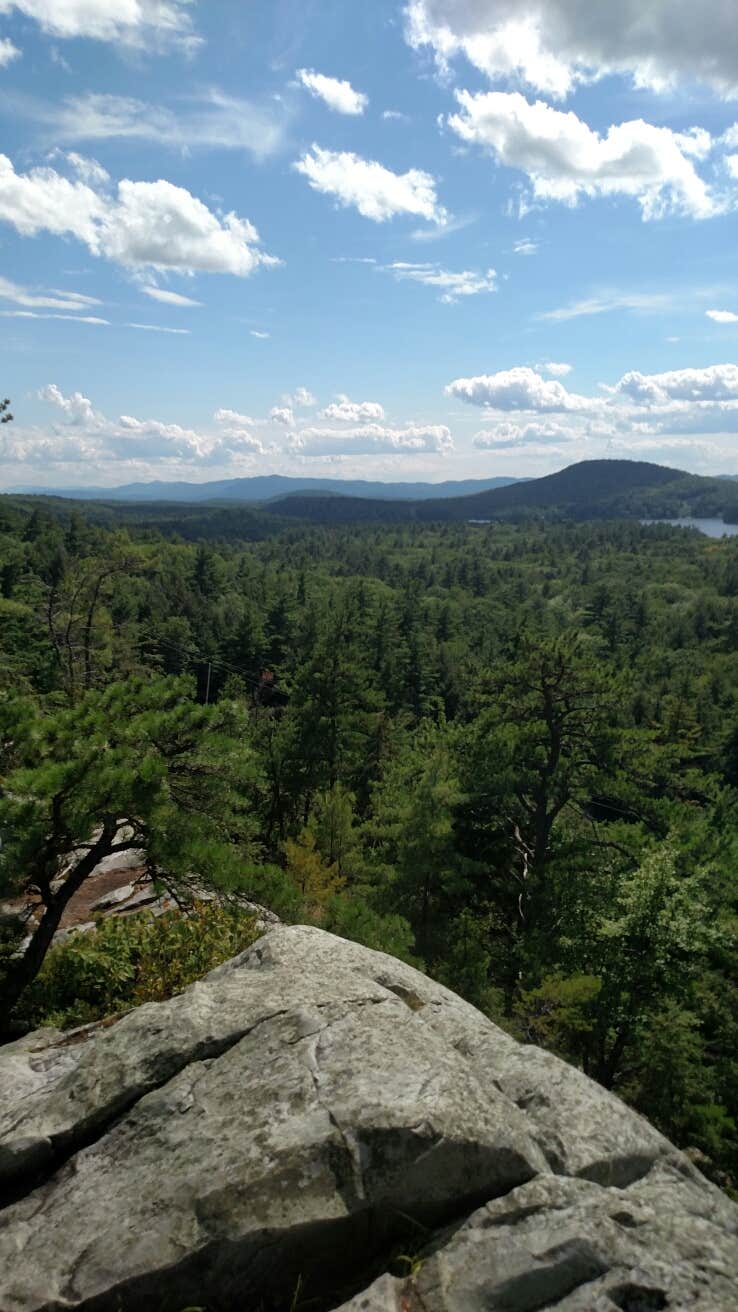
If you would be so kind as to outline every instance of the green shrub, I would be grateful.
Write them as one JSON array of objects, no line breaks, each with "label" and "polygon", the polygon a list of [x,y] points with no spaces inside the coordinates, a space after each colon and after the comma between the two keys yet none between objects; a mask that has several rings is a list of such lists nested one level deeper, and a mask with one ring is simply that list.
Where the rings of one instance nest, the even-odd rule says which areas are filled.
[{"label": "green shrub", "polygon": [[95,931],[75,934],[66,943],[50,950],[41,972],[24,999],[22,1019],[32,1026],[47,1025],[65,1028],[88,1023],[146,1002],[165,1000],[251,944],[260,935],[254,918],[236,907],[201,902],[186,911],[173,910],[155,918],[150,911],[98,920]]}]

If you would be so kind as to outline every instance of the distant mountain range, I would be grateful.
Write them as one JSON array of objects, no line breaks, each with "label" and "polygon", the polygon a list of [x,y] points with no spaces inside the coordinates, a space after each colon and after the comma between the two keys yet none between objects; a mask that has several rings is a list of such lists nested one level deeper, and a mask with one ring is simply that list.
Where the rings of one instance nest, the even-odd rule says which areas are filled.
[{"label": "distant mountain range", "polygon": [[[191,539],[218,537],[229,540],[255,540],[278,531],[286,518],[328,525],[347,525],[364,523],[524,521],[534,519],[581,521],[602,518],[640,519],[715,518],[738,525],[738,481],[730,477],[703,477],[647,462],[607,459],[580,462],[543,478],[524,480],[499,479],[439,484],[391,484],[294,479],[272,476],[205,484],[150,484],[93,492],[14,494],[8,498],[30,509],[36,498],[52,513],[66,517],[78,507],[99,522],[150,526]],[[458,494],[471,485],[473,493]],[[349,494],[357,486],[362,495]]]},{"label": "distant mountain range", "polygon": [[446,497],[440,504],[423,501],[378,501],[365,498],[333,497],[318,493],[297,493],[270,503],[269,513],[326,523],[425,521],[480,521],[530,517],[545,513],[563,518],[586,519],[608,517],[642,518],[719,517],[738,523],[738,484],[734,479],[702,477],[647,462],[611,459],[583,461],[551,475],[479,491],[472,495]]},{"label": "distant mountain range", "polygon": [[54,489],[23,486],[6,489],[13,494],[53,496],[76,500],[193,503],[227,501],[254,504],[263,503],[295,493],[328,493],[344,497],[393,500],[429,500],[463,496],[510,485],[523,480],[503,477],[475,480],[447,481],[439,483],[387,483],[375,481],[305,478],[276,475],[265,475],[202,483],[164,482],[137,483],[110,488]]}]

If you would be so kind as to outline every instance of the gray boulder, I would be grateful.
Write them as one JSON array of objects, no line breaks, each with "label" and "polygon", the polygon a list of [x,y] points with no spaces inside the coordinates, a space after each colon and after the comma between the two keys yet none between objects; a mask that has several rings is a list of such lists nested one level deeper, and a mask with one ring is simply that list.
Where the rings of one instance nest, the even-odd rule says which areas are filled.
[{"label": "gray boulder", "polygon": [[[344,1308],[352,1312],[520,1312],[543,1307],[634,1312],[655,1308],[735,1309],[738,1268],[738,1210],[645,1121],[569,1066],[536,1049],[522,1047],[457,996],[396,960],[308,927],[277,927],[241,955],[167,1003],[146,1005],[117,1021],[66,1034],[41,1032],[0,1050],[0,1312],[70,1309],[178,1312],[193,1305],[214,1312]],[[388,1258],[396,1249],[418,1260],[404,1280],[386,1274]]]}]

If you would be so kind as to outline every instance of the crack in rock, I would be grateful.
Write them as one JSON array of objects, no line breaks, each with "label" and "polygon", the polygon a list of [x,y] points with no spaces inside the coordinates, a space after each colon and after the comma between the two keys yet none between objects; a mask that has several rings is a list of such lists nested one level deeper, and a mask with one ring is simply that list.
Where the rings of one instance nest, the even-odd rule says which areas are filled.
[{"label": "crack in rock", "polygon": [[[308,926],[281,927],[168,1003],[150,1004],[79,1041],[34,1053],[18,1044],[0,1052],[0,1104],[5,1130],[0,1156],[19,1196],[0,1213],[0,1312],[179,1312],[194,1305],[210,1312],[289,1312],[297,1289],[309,1312],[532,1312],[555,1307],[562,1312],[650,1312],[661,1305],[698,1312],[734,1312],[738,1272],[738,1210],[641,1118],[576,1070],[543,1051],[518,1044],[462,1000],[405,964]],[[411,1277],[387,1275],[397,1245],[414,1260]]]}]

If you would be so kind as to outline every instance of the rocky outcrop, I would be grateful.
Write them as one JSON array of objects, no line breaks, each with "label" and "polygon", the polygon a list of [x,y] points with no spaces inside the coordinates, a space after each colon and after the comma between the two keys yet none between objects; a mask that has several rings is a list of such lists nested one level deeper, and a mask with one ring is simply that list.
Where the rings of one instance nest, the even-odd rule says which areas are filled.
[{"label": "rocky outcrop", "polygon": [[[262,932],[282,922],[275,913],[241,895],[220,895],[212,889],[198,885],[196,880],[181,889],[179,901],[152,880],[144,851],[132,849],[104,858],[96,867],[68,902],[53,940],[53,946],[61,946],[74,935],[93,931],[100,920],[115,917],[124,917],[145,911],[156,917],[188,903],[220,901],[237,907],[255,918],[257,929]],[[19,953],[25,949],[43,913],[43,906],[38,897],[20,897],[0,902],[0,924],[19,935]],[[58,884],[63,884],[68,867],[62,871]]]},{"label": "rocky outcrop", "polygon": [[68,1309],[175,1312],[194,1306],[220,1312],[342,1308],[347,1312],[525,1312],[547,1307],[585,1312],[643,1312],[659,1309],[734,1310],[738,1277],[738,1209],[645,1121],[575,1070],[537,1049],[520,1046],[458,997],[396,960],[307,927],[277,927],[241,955],[167,1003],[145,1005],[116,1022],[63,1035],[42,1031],[0,1051],[0,1312]]}]

